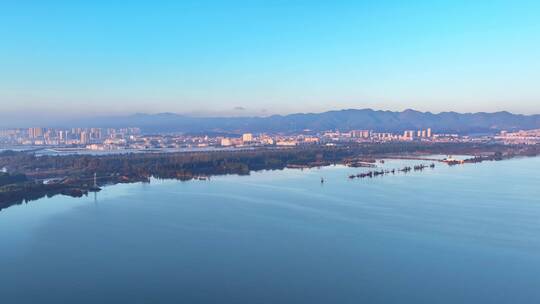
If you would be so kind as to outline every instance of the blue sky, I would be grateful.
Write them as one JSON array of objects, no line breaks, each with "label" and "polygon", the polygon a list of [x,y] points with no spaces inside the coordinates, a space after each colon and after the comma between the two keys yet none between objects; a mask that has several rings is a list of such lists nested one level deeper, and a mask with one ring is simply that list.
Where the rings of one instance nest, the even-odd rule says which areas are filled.
[{"label": "blue sky", "polygon": [[459,112],[508,110],[519,113],[540,113],[540,1],[199,1],[5,1],[0,2],[0,114],[11,117],[36,115],[63,116],[171,112],[211,115],[266,115],[275,113],[312,112],[346,108],[367,108],[401,110],[408,108],[436,112],[453,110]]}]

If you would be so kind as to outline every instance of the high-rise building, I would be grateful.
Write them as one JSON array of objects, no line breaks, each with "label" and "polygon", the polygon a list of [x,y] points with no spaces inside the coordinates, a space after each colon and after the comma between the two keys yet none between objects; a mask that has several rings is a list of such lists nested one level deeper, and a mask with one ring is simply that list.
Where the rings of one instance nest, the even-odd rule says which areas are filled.
[{"label": "high-rise building", "polygon": [[102,130],[99,128],[91,128],[90,131],[90,139],[93,140],[100,140],[102,137]]},{"label": "high-rise building", "polygon": [[427,137],[431,138],[432,136],[432,132],[431,128],[428,128],[427,131]]},{"label": "high-rise building", "polygon": [[370,131],[368,130],[354,130],[350,132],[351,137],[356,138],[369,138],[370,136]]},{"label": "high-rise building", "polygon": [[412,130],[407,130],[403,132],[405,133],[404,134],[403,136],[408,139],[410,140],[414,139],[414,133],[416,133]]},{"label": "high-rise building", "polygon": [[58,133],[58,139],[61,141],[65,141],[66,139],[66,131],[60,130]]},{"label": "high-rise building", "polygon": [[29,128],[28,133],[29,138],[39,138],[43,136],[43,129],[41,128]]},{"label": "high-rise building", "polygon": [[88,142],[88,135],[86,131],[82,131],[80,134],[80,143],[83,144],[87,144]]}]

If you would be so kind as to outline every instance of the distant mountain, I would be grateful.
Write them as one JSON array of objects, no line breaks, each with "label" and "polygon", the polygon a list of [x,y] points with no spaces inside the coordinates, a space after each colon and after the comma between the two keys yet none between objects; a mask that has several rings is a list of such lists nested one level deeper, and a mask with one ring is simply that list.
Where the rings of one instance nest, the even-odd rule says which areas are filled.
[{"label": "distant mountain", "polygon": [[170,113],[154,114],[138,114],[120,117],[104,117],[81,122],[88,126],[111,127],[139,127],[146,133],[180,132],[193,133],[231,133],[254,132],[300,132],[304,130],[320,131],[329,130],[340,130],[367,129],[385,132],[401,132],[405,130],[414,130],[422,128],[431,128],[436,132],[442,132],[466,134],[475,133],[492,133],[502,130],[512,130],[540,128],[540,115],[523,115],[506,112],[484,113],[468,113],[444,112],[436,114],[428,112],[421,112],[409,109],[401,112],[385,111],[380,111],[369,109],[346,109],[348,110],[331,111],[320,113],[302,113],[286,115],[275,115],[267,117],[194,117]]}]

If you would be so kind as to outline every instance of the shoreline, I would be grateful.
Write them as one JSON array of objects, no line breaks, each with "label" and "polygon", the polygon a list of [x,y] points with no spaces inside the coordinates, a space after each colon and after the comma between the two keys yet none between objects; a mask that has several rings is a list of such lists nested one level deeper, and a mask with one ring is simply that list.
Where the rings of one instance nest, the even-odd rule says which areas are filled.
[{"label": "shoreline", "polygon": [[[428,155],[458,154],[474,156],[462,161],[445,162],[452,165],[493,161],[540,155],[540,147],[535,146],[531,151],[529,147],[512,147],[474,146],[454,147],[445,151],[438,149],[430,149],[435,151],[423,151],[434,146],[413,147],[408,152],[384,151],[396,147],[372,146],[346,147],[274,150],[201,152],[193,153],[148,154],[93,156],[37,156],[22,152],[13,152],[0,154],[0,167],[15,168],[27,179],[23,182],[0,184],[0,210],[14,205],[60,194],[75,197],[80,197],[94,191],[100,191],[99,187],[125,183],[150,182],[151,178],[184,180],[206,180],[213,176],[230,174],[248,175],[252,172],[264,170],[305,169],[339,164],[354,168],[374,168],[377,160],[391,159],[404,160],[422,160],[432,162],[444,162],[436,158],[427,158]],[[378,170],[373,170],[371,176],[384,175],[392,171],[382,173]],[[356,177],[370,177],[361,175]]]}]

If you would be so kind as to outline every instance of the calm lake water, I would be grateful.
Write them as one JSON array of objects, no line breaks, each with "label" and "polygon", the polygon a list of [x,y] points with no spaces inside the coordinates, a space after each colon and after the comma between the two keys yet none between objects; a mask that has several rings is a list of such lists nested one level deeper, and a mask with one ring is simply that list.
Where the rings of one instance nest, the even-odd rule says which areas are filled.
[{"label": "calm lake water", "polygon": [[[440,164],[435,169],[360,180],[348,180],[347,175],[362,171],[338,166],[319,169],[255,172],[248,176],[216,176],[209,181],[154,181],[150,184],[132,184],[107,187],[95,197],[74,198],[58,196],[0,210],[0,303],[327,303],[540,303],[540,157],[450,167]],[[406,162],[388,161],[386,167],[402,167]],[[321,176],[327,180],[321,185]]]}]

